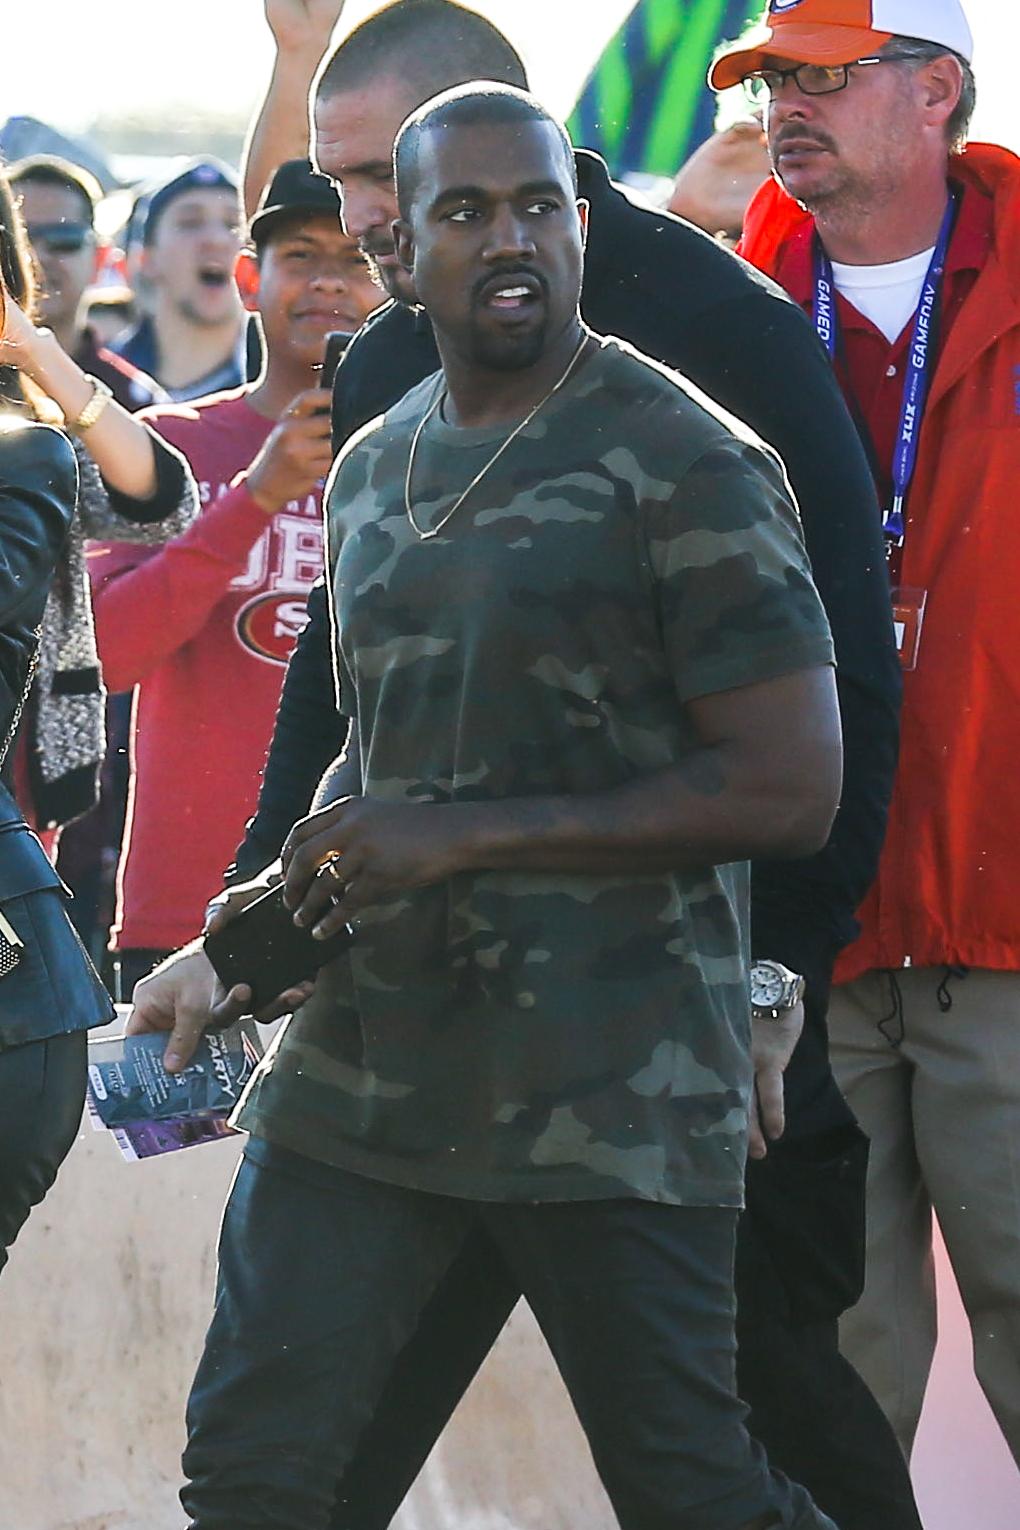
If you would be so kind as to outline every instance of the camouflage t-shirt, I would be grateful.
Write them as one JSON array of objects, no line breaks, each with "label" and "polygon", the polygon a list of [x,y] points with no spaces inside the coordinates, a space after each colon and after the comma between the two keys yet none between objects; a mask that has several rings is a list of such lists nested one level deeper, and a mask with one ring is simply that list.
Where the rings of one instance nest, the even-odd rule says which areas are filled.
[{"label": "camouflage t-shirt", "polygon": [[[409,437],[443,382],[429,378],[353,440],[333,471],[327,514],[342,707],[358,715],[365,794],[392,803],[439,803],[601,792],[680,762],[695,746],[687,705],[692,699],[832,662],[832,647],[781,469],[745,429],[710,408],[675,376],[609,339],[511,446],[434,540],[420,541],[404,513]],[[356,947],[321,973],[313,996],[280,1035],[238,1115],[246,1129],[310,1157],[394,1184],[479,1200],[557,1201],[628,1196],[692,1205],[741,1205],[750,1081],[747,958],[748,868],[707,865],[695,871],[604,876],[501,871],[464,874],[387,900],[364,913]],[[436,415],[422,436],[412,487],[417,524],[434,526],[506,437],[506,429],[454,429]]]}]

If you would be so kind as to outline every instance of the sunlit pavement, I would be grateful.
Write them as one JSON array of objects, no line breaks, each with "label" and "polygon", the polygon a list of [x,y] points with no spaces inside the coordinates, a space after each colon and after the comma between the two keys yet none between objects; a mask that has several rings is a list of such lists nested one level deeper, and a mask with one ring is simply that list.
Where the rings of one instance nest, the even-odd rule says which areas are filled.
[{"label": "sunlit pavement", "polygon": [[[238,1148],[227,1141],[134,1167],[122,1164],[113,1146],[85,1127],[52,1193],[29,1221],[0,1286],[0,1530],[181,1530],[177,1496],[184,1396],[199,1352],[211,1302],[216,1228]],[[613,1530],[614,1522],[565,1394],[529,1313],[518,1311],[396,1520],[397,1530]],[[1020,1530],[1020,1480],[973,1377],[967,1325],[950,1282],[941,1293],[943,1333],[914,1459],[925,1530]]]},{"label": "sunlit pavement", "polygon": [[973,1374],[971,1342],[967,1321],[943,1245],[939,1239],[937,1258],[940,1326],[939,1344],[912,1462],[917,1497],[925,1530],[1016,1530],[1020,1524],[1020,1475]]}]

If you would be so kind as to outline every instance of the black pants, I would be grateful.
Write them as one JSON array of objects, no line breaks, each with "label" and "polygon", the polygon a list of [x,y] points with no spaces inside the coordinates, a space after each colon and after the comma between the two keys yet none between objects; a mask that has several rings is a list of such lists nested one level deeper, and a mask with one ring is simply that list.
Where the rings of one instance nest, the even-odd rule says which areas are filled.
[{"label": "black pants", "polygon": [[[840,1353],[835,1316],[797,1316],[797,1295],[787,1272],[779,1274],[760,1223],[763,1214],[753,1196],[737,1233],[737,1390],[749,1406],[748,1429],[764,1445],[772,1465],[800,1483],[842,1530],[921,1530],[908,1470],[887,1420],[866,1385]],[[385,1390],[338,1485],[330,1530],[385,1530],[520,1297],[520,1286],[488,1236],[478,1231],[469,1240],[437,1289],[396,1362]]]},{"label": "black pants", "polygon": [[763,1453],[747,1433],[736,1393],[732,1274],[737,1212],[723,1208],[682,1208],[627,1200],[536,1205],[472,1203],[391,1187],[318,1164],[255,1140],[240,1165],[223,1220],[216,1310],[190,1400],[184,1503],[197,1530],[327,1530],[339,1478],[428,1299],[471,1235],[487,1237],[532,1308],[563,1376],[622,1530],[733,1530],[767,1524],[797,1530],[834,1530],[801,1490],[768,1469]]},{"label": "black pants", "polygon": [[6,1264],[10,1248],[33,1207],[43,1201],[78,1133],[84,1104],[87,1073],[87,1032],[79,1031],[0,1050],[0,1270]]},{"label": "black pants", "polygon": [[[748,1209],[739,1223],[737,1264],[737,1377],[739,1394],[750,1407],[747,1429],[765,1446],[771,1465],[805,1486],[819,1507],[843,1530],[921,1530],[908,1470],[890,1425],[862,1380],[839,1352],[836,1313],[843,1302],[834,1282],[855,1263],[839,1229],[847,1213],[838,1204],[842,1189],[851,1202],[860,1195],[852,1138],[850,1156],[800,1143],[773,1149],[765,1164],[748,1164]],[[520,1285],[490,1237],[476,1230],[448,1270],[395,1363],[385,1389],[338,1484],[330,1530],[385,1530],[520,1297]],[[781,1224],[777,1247],[775,1206],[783,1200],[789,1221],[804,1233],[803,1246],[795,1246],[793,1231]],[[825,1221],[834,1235],[812,1256],[812,1244],[822,1244]],[[827,1220],[812,1212],[812,1200],[822,1201]]]},{"label": "black pants", "polygon": [[[771,1464],[802,1485],[842,1530],[922,1530],[908,1469],[887,1419],[855,1370],[840,1354],[835,1316],[855,1300],[862,1274],[862,1199],[867,1163],[859,1134],[851,1127],[776,1144],[763,1163],[748,1163],[748,1204],[737,1233],[737,1390],[749,1406],[748,1429],[764,1445]],[[330,1530],[385,1530],[520,1297],[520,1284],[486,1232],[475,1232],[446,1273],[391,1370],[387,1385],[338,1484]]]}]

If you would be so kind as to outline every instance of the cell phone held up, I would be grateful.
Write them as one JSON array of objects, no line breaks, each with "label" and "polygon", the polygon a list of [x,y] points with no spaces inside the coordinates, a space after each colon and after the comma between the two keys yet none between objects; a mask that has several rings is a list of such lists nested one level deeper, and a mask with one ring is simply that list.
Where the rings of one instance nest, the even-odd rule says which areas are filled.
[{"label": "cell phone held up", "polygon": [[284,887],[282,883],[251,903],[224,928],[205,937],[204,949],[218,977],[228,990],[237,984],[246,984],[252,991],[252,1012],[257,1013],[288,989],[314,978],[319,969],[348,949],[354,939],[354,932],[348,925],[326,940],[315,940],[309,927],[295,926],[292,912],[283,902]]},{"label": "cell phone held up", "polygon": [[352,333],[341,331],[332,331],[327,335],[319,386],[325,389],[332,389],[338,367],[353,337]]}]

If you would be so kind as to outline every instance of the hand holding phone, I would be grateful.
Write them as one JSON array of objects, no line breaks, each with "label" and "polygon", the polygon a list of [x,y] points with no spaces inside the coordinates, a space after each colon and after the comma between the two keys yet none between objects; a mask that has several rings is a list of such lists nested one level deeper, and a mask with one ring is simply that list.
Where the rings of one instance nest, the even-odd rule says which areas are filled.
[{"label": "hand holding phone", "polygon": [[244,481],[250,495],[268,515],[275,514],[289,501],[313,492],[328,473],[332,462],[330,420],[330,395],[327,389],[317,388],[304,391],[292,400],[245,472]]},{"label": "hand holding phone", "polygon": [[205,953],[227,991],[241,983],[252,989],[252,1012],[257,1013],[285,991],[313,978],[320,968],[348,949],[355,936],[348,925],[325,941],[315,939],[310,929],[294,925],[292,912],[283,903],[285,888],[283,883],[251,903],[223,928],[207,934],[204,940]]}]

